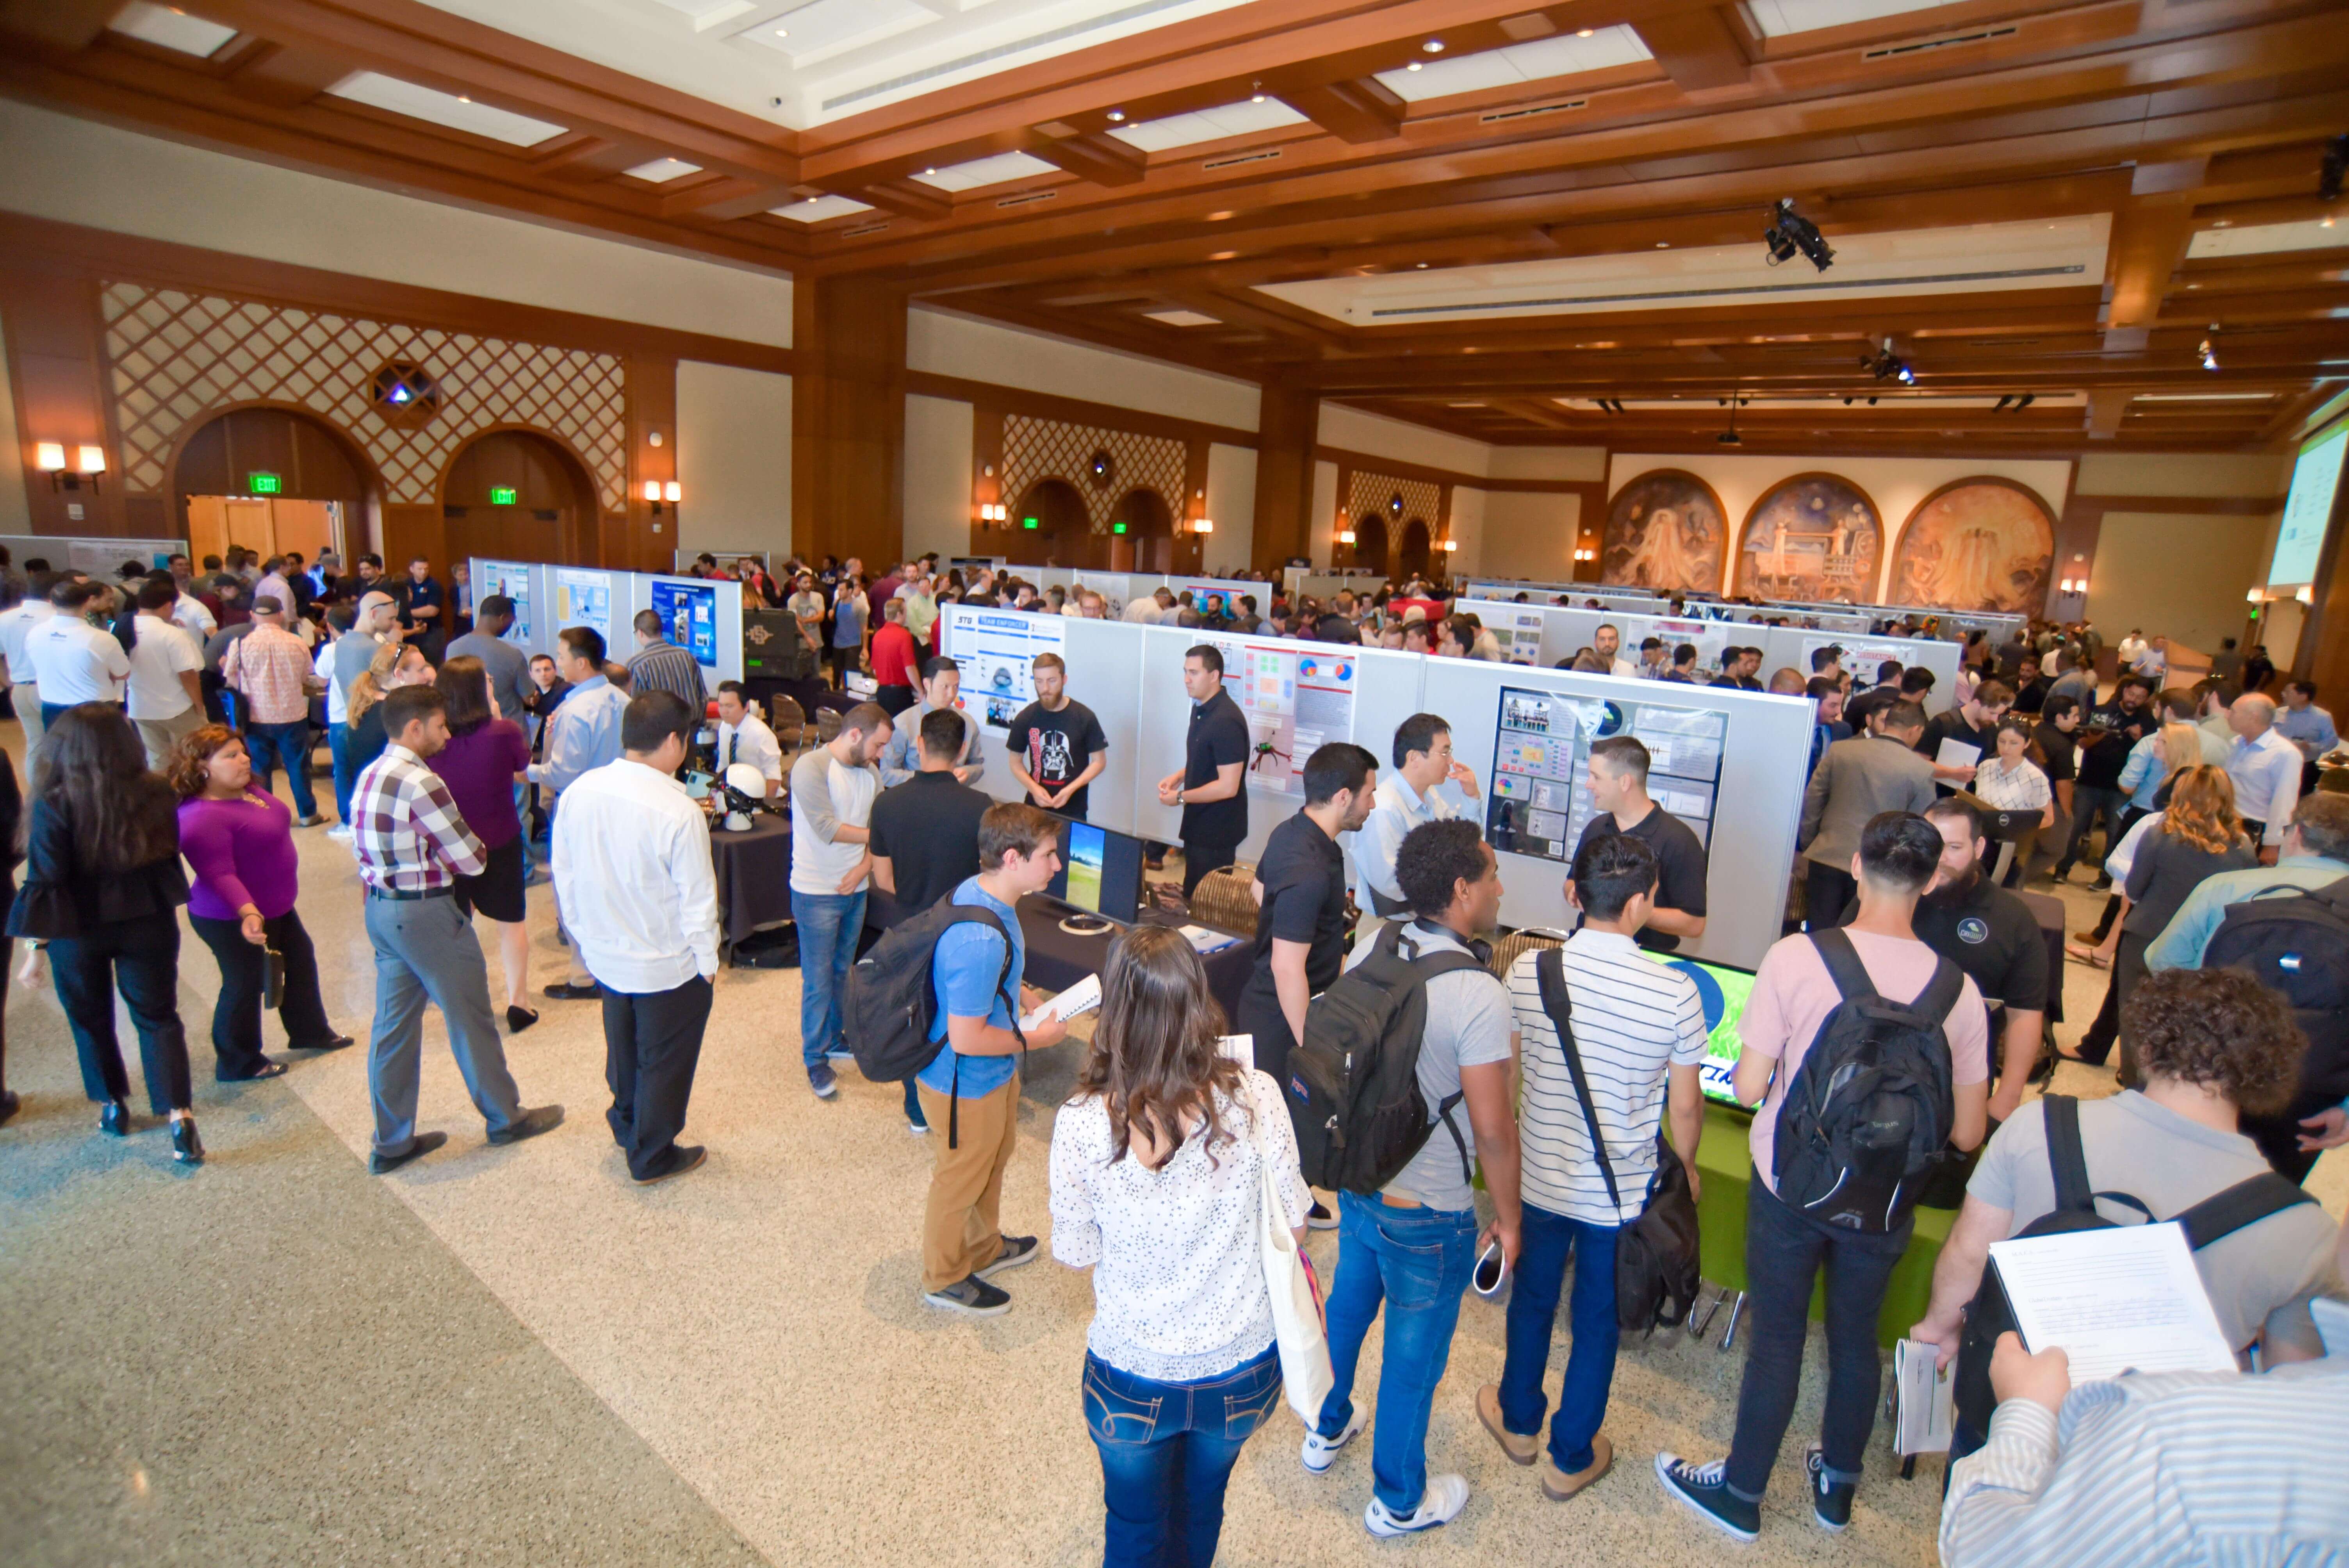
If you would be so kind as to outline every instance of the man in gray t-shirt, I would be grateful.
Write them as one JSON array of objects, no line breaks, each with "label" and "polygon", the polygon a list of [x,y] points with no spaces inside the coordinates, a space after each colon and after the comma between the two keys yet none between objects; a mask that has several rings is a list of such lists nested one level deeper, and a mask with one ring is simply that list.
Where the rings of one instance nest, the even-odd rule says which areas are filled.
[{"label": "man in gray t-shirt", "polygon": [[505,594],[493,594],[483,599],[476,610],[475,629],[447,643],[443,660],[466,655],[481,660],[502,717],[521,722],[525,715],[525,706],[534,688],[528,676],[529,655],[505,637],[517,617],[513,600]]},{"label": "man in gray t-shirt", "polygon": [[[1351,1397],[1362,1342],[1383,1305],[1386,1319],[1366,1526],[1375,1536],[1391,1537],[1432,1528],[1455,1517],[1468,1498],[1468,1482],[1459,1474],[1427,1475],[1424,1446],[1433,1393],[1444,1371],[1481,1239],[1495,1241],[1514,1263],[1519,1237],[1518,1149],[1506,1078],[1515,1043],[1511,1001],[1499,979],[1481,964],[1426,981],[1426,1024],[1416,1069],[1432,1130],[1424,1145],[1381,1192],[1340,1192],[1340,1251],[1327,1300],[1327,1327],[1336,1382],[1301,1449],[1305,1469],[1321,1474],[1365,1423]],[[1475,934],[1496,923],[1501,890],[1495,860],[1475,820],[1455,819],[1423,823],[1404,836],[1396,854],[1395,879],[1416,919],[1392,929],[1404,956],[1470,953]],[[1480,1158],[1496,1218],[1481,1237],[1470,1173]]]}]

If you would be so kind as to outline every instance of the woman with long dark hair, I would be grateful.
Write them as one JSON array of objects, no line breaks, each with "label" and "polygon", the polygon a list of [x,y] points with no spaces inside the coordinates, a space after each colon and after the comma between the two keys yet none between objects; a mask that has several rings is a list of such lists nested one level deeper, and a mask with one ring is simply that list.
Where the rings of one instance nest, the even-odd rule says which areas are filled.
[{"label": "woman with long dark hair", "polygon": [[1264,1161],[1274,1162],[1284,1217],[1302,1243],[1310,1195],[1301,1177],[1294,1135],[1272,1078],[1222,1054],[1225,1020],[1190,942],[1172,927],[1133,926],[1113,944],[1102,975],[1102,1012],[1072,1098],[1057,1113],[1050,1180],[1054,1257],[1071,1267],[1093,1266],[1096,1305],[1082,1376],[1082,1405],[1103,1469],[1107,1567],[1212,1563],[1222,1525],[1226,1488],[1243,1445],[1280,1399],[1281,1377],[1258,1228]]},{"label": "woman with long dark hair", "polygon": [[526,925],[526,858],[513,787],[530,763],[530,745],[519,722],[495,714],[485,664],[471,655],[448,658],[437,676],[437,687],[444,700],[450,739],[429,764],[446,784],[462,817],[487,851],[487,865],[479,875],[456,874],[455,899],[460,913],[481,915],[498,928],[508,999],[504,1013],[510,1033],[518,1033],[538,1021],[538,1012],[527,1006],[529,945]]},{"label": "woman with long dark hair", "polygon": [[174,1160],[201,1164],[204,1154],[191,1111],[191,1088],[185,1033],[177,1010],[178,906],[187,901],[187,881],[181,865],[176,798],[164,779],[148,771],[138,735],[118,705],[91,701],[58,712],[46,734],[25,822],[25,882],[8,915],[7,935],[46,939],[53,985],[75,1039],[87,1095],[103,1107],[99,1130],[113,1136],[129,1135],[129,1084],[115,1026],[114,995],[118,987],[137,1028],[149,1100],[154,1114],[169,1115]]},{"label": "woman with long dark hair", "polygon": [[196,879],[188,897],[190,924],[217,959],[222,977],[212,1024],[217,1078],[225,1082],[278,1077],[287,1069],[262,1054],[268,954],[279,954],[285,969],[279,1011],[290,1049],[330,1050],[355,1043],[334,1029],[325,1010],[314,947],[295,907],[299,884],[291,808],[256,783],[244,739],[224,726],[205,726],[180,738],[167,760],[164,775],[177,797],[181,849]]}]

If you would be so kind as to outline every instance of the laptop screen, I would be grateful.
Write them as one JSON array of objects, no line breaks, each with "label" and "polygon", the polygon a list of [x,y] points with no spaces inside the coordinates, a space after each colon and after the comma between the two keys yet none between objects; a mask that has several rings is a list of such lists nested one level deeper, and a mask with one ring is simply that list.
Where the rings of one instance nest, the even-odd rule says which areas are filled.
[{"label": "laptop screen", "polygon": [[1687,975],[1694,981],[1702,1005],[1710,1038],[1706,1057],[1699,1070],[1704,1097],[1723,1105],[1738,1105],[1733,1088],[1733,1068],[1741,1048],[1738,1026],[1755,978],[1751,972],[1706,961],[1663,954],[1659,961]]},{"label": "laptop screen", "polygon": [[1047,889],[1047,895],[1074,908],[1130,925],[1138,916],[1142,893],[1143,851],[1141,840],[1087,823],[1071,821],[1063,829],[1061,849],[1062,867]]}]

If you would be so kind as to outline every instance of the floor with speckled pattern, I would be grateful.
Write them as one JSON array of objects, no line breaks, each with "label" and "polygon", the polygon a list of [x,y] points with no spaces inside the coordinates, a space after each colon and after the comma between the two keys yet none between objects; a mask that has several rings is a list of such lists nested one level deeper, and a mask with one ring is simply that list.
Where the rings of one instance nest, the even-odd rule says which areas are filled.
[{"label": "floor with speckled pattern", "polygon": [[[507,1150],[487,1147],[434,1020],[429,1027],[420,1126],[447,1130],[450,1145],[387,1179],[365,1173],[368,1116],[362,1049],[302,1059],[274,1083],[212,1085],[207,1026],[217,973],[191,937],[181,961],[208,1165],[174,1170],[158,1129],[119,1143],[97,1136],[54,996],[11,985],[7,1078],[27,1103],[0,1139],[0,1315],[11,1353],[0,1393],[0,1561],[29,1567],[152,1563],[1081,1564],[1100,1559],[1099,1473],[1075,1397],[1090,1303],[1088,1280],[1046,1261],[1004,1278],[1016,1309],[984,1323],[941,1316],[918,1301],[917,1233],[930,1150],[905,1129],[895,1089],[845,1074],[838,1100],[816,1102],[797,1066],[798,972],[729,971],[718,989],[687,1137],[711,1149],[705,1170],[647,1190],[632,1186],[605,1130],[599,1009],[543,1002],[544,1022],[508,1044],[525,1101],[569,1108],[557,1133]],[[1658,1447],[1713,1458],[1726,1447],[1742,1357],[1675,1337],[1625,1345],[1608,1423],[1619,1469],[1569,1505],[1545,1502],[1531,1472],[1507,1464],[1474,1418],[1474,1389],[1499,1375],[1502,1311],[1468,1301],[1430,1429],[1430,1467],[1465,1473],[1475,1495],[1454,1523],[1414,1542],[1378,1542],[1365,1535],[1366,1444],[1317,1479],[1299,1468],[1295,1418],[1278,1413],[1234,1472],[1221,1563],[1237,1564],[1708,1563],[1930,1563],[1940,1467],[1901,1482],[1879,1438],[1849,1533],[1831,1539],[1809,1523],[1795,1470],[1819,1396],[1817,1346],[1757,1547],[1725,1542],[1671,1507],[1647,1470]],[[373,981],[348,851],[314,830],[300,833],[306,918],[336,1022],[364,1038]],[[1050,1119],[1074,1067],[1065,1047],[1031,1065],[1005,1205],[1007,1229],[1043,1233]],[[543,888],[532,892],[533,982],[561,977]],[[2066,1041],[2096,1008],[2104,975],[2073,967]],[[2312,1183],[2340,1214],[2349,1163],[2333,1156]],[[2109,1093],[2110,1074],[2065,1066],[2060,1088]],[[2083,924],[2101,900],[2079,887],[2067,895]]]}]

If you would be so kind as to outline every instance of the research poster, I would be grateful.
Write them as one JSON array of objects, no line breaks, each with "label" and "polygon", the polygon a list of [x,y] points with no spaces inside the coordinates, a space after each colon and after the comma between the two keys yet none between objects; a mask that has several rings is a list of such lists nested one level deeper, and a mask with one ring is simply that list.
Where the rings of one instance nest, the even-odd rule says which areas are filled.
[{"label": "research poster", "polygon": [[1015,716],[1036,697],[1030,673],[1033,659],[1047,652],[1065,656],[1065,618],[1059,615],[987,611],[949,606],[947,651],[961,670],[959,705],[966,713],[976,715],[984,727],[1000,734],[1007,731]]},{"label": "research poster", "polygon": [[1649,793],[1662,808],[1687,824],[1709,847],[1724,748],[1728,716],[1719,711],[1503,686],[1500,696],[1486,836],[1497,850],[1568,863],[1593,811],[1587,783],[1590,745],[1602,738],[1627,733],[1641,740],[1650,752]]},{"label": "research poster", "polygon": [[1487,618],[1487,629],[1492,632],[1506,662],[1521,665],[1537,666],[1541,664],[1543,617],[1539,609],[1518,607]]},{"label": "research poster", "polygon": [[1853,675],[1855,682],[1852,689],[1856,692],[1875,685],[1878,669],[1887,660],[1906,665],[1910,651],[1906,645],[1877,641],[1859,636],[1821,635],[1803,639],[1799,669],[1807,678],[1811,671],[1811,658],[1817,650],[1831,646],[1841,648],[1841,666]]},{"label": "research poster", "polygon": [[698,664],[707,668],[717,667],[717,587],[704,582],[678,582],[657,578],[650,584],[651,605],[660,620],[664,635],[671,642],[691,653]]},{"label": "research poster", "polygon": [[555,632],[576,625],[594,629],[605,642],[608,655],[612,642],[611,604],[612,577],[606,573],[556,567],[551,569]]},{"label": "research poster", "polygon": [[513,601],[514,621],[502,639],[523,646],[531,645],[533,637],[532,569],[525,563],[476,559],[473,563],[475,604],[489,597],[502,594]]},{"label": "research poster", "polygon": [[1246,776],[1251,789],[1303,798],[1301,770],[1313,751],[1326,741],[1351,738],[1359,662],[1340,645],[1268,644],[1209,635],[1201,639],[1217,647],[1225,659],[1224,686],[1247,719],[1253,745]]}]

